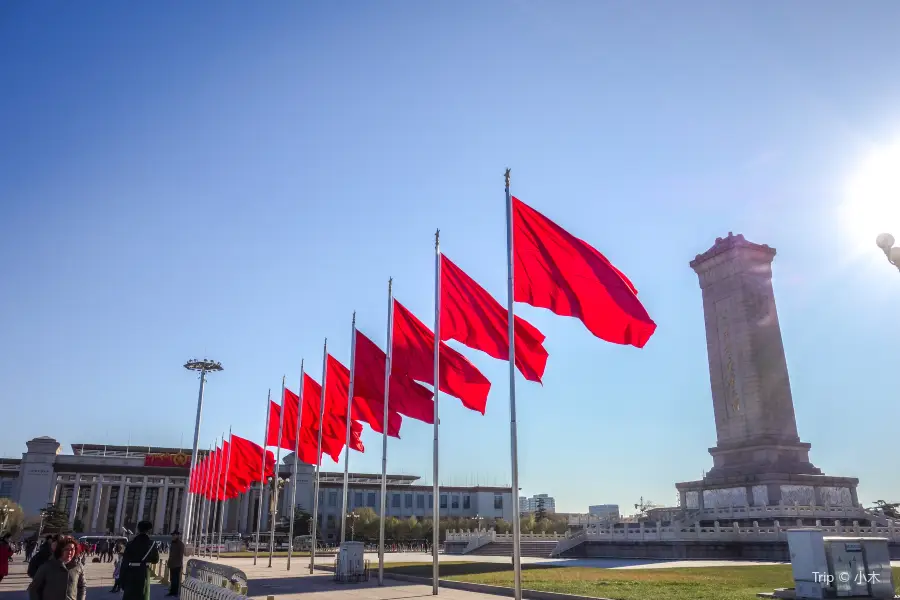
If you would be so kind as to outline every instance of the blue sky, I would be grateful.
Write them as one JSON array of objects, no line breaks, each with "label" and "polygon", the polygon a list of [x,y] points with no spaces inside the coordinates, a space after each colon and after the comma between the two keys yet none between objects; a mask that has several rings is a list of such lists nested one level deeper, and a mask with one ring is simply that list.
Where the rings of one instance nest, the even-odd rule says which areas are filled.
[{"label": "blue sky", "polygon": [[[266,391],[285,375],[296,390],[302,356],[320,378],[322,339],[339,359],[349,363],[350,317],[356,309],[361,330],[381,344],[385,340],[386,281],[394,276],[396,297],[429,323],[433,306],[433,232],[440,226],[444,252],[505,302],[504,167],[512,167],[514,193],[602,251],[633,280],[659,331],[642,351],[593,339],[580,322],[522,305],[519,312],[546,333],[550,357],[543,387],[519,379],[520,482],[525,494],[551,493],[562,511],[583,511],[593,503],[675,502],[674,482],[701,478],[715,441],[700,293],[688,261],[730,231],[778,248],[774,282],[801,438],[812,443],[811,460],[828,474],[859,477],[861,500],[900,500],[900,482],[889,466],[896,451],[900,277],[873,245],[879,230],[900,231],[900,190],[860,172],[900,172],[899,5],[893,2],[493,2],[268,3],[264,9],[243,3],[4,2],[0,8],[0,340],[0,456],[18,456],[29,438],[50,434],[64,443],[190,444],[198,380],[180,367],[188,357],[209,355],[226,367],[208,383],[201,445],[228,429],[257,440],[262,434]],[[448,398],[442,404],[442,481],[447,484],[509,484],[507,365],[472,350],[463,351],[494,383],[484,418]],[[431,427],[407,419],[401,440],[389,443],[389,469],[431,477]],[[367,453],[350,457],[353,470],[380,471],[380,437],[366,431]]]}]

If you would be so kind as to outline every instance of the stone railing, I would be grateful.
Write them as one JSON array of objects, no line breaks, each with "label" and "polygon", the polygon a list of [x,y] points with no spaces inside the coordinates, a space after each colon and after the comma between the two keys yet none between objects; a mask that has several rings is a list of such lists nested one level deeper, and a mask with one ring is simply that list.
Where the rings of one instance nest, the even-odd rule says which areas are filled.
[{"label": "stone railing", "polygon": [[[512,533],[498,533],[493,529],[479,529],[475,530],[447,530],[445,537],[445,541],[452,542],[471,542],[474,540],[487,540],[483,543],[494,542],[503,542],[512,541],[514,537]],[[549,533],[522,533],[519,540],[526,541],[557,541],[565,538],[567,534]]]},{"label": "stone railing", "polygon": [[[758,520],[783,518],[832,519],[880,519],[887,524],[887,518],[882,511],[865,509],[860,507],[781,505],[769,506],[739,506],[697,509],[685,509],[680,519],[692,522],[699,520],[715,520],[724,521],[758,519]],[[573,515],[569,517],[568,524],[577,527],[609,523],[609,518],[588,515]],[[619,519],[619,523],[626,522]]]},{"label": "stone railing", "polygon": [[[699,540],[722,541],[785,541],[787,529],[802,527],[802,523],[782,522],[776,520],[772,526],[759,526],[755,520],[751,526],[741,526],[737,521],[727,525],[715,520],[713,527],[683,526],[662,527],[659,523],[653,524],[640,523],[638,527],[606,527],[595,525],[586,527],[581,531],[568,535],[567,539],[580,540],[568,546],[571,547],[582,541],[680,541]],[[900,542],[900,525],[863,527],[859,525],[859,521],[854,520],[852,525],[843,525],[838,521],[834,521],[833,525],[824,525],[817,519],[815,527],[823,530],[825,535],[855,537],[882,537],[894,542]]]}]

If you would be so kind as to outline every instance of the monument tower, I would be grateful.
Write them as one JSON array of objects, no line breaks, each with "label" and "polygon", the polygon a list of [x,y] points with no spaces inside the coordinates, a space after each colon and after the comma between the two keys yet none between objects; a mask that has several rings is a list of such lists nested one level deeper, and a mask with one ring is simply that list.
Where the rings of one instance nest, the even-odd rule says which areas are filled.
[{"label": "monument tower", "polygon": [[710,379],[717,438],[716,446],[708,450],[713,458],[713,467],[703,480],[676,484],[684,508],[691,509],[749,505],[858,506],[855,478],[825,476],[809,460],[810,444],[801,441],[798,434],[789,378],[772,284],[772,262],[776,253],[774,248],[749,242],[743,236],[730,233],[727,238],[718,238],[713,246],[689,263],[699,278],[703,301]]}]

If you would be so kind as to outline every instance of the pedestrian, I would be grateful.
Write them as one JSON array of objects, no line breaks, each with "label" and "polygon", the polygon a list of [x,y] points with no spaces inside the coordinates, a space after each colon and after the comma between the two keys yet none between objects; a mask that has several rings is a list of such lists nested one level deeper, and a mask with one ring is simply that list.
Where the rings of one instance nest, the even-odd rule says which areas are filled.
[{"label": "pedestrian", "polygon": [[86,600],[86,585],[84,575],[84,568],[76,558],[77,550],[77,543],[75,539],[65,535],[56,542],[53,554],[37,571],[28,589],[29,600]]},{"label": "pedestrian", "polygon": [[10,539],[10,534],[4,534],[0,539],[0,581],[2,581],[4,577],[8,575],[9,562],[11,562],[14,550],[9,541]]},{"label": "pedestrian", "polygon": [[123,593],[123,600],[150,600],[150,579],[148,569],[148,564],[157,564],[159,560],[159,553],[154,542],[150,539],[149,534],[154,526],[148,521],[142,521],[137,525],[138,533],[125,547],[120,568],[119,580]]},{"label": "pedestrian", "polygon": [[48,535],[41,546],[30,560],[27,570],[27,575],[33,579],[41,566],[51,558],[57,547],[57,543],[56,536],[52,535]]},{"label": "pedestrian", "polygon": [[170,584],[170,588],[167,596],[179,597],[180,586],[185,550],[185,546],[183,542],[180,538],[180,533],[177,528],[171,534],[172,540],[169,549],[167,564],[169,568]]}]

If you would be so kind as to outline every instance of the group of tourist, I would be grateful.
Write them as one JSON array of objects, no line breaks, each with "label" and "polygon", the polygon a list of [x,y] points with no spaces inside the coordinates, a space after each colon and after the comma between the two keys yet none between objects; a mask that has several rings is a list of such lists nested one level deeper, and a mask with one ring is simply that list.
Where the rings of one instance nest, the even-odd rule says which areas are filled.
[{"label": "group of tourist", "polygon": [[[149,565],[158,563],[160,559],[160,544],[151,540],[152,522],[142,521],[137,526],[138,533],[127,544],[85,545],[69,535],[48,535],[35,552],[36,541],[29,550],[27,542],[24,546],[28,563],[27,574],[32,580],[28,588],[29,600],[85,600],[87,589],[85,581],[85,564],[87,556],[94,556],[92,562],[114,562],[114,592],[122,592],[122,600],[150,600]],[[167,563],[170,571],[170,587],[167,596],[178,596],[185,552],[185,547],[177,530],[172,535]],[[8,573],[8,566],[14,554],[22,550],[22,545],[14,546],[9,539],[10,535],[4,535],[0,540],[0,582]]]}]

